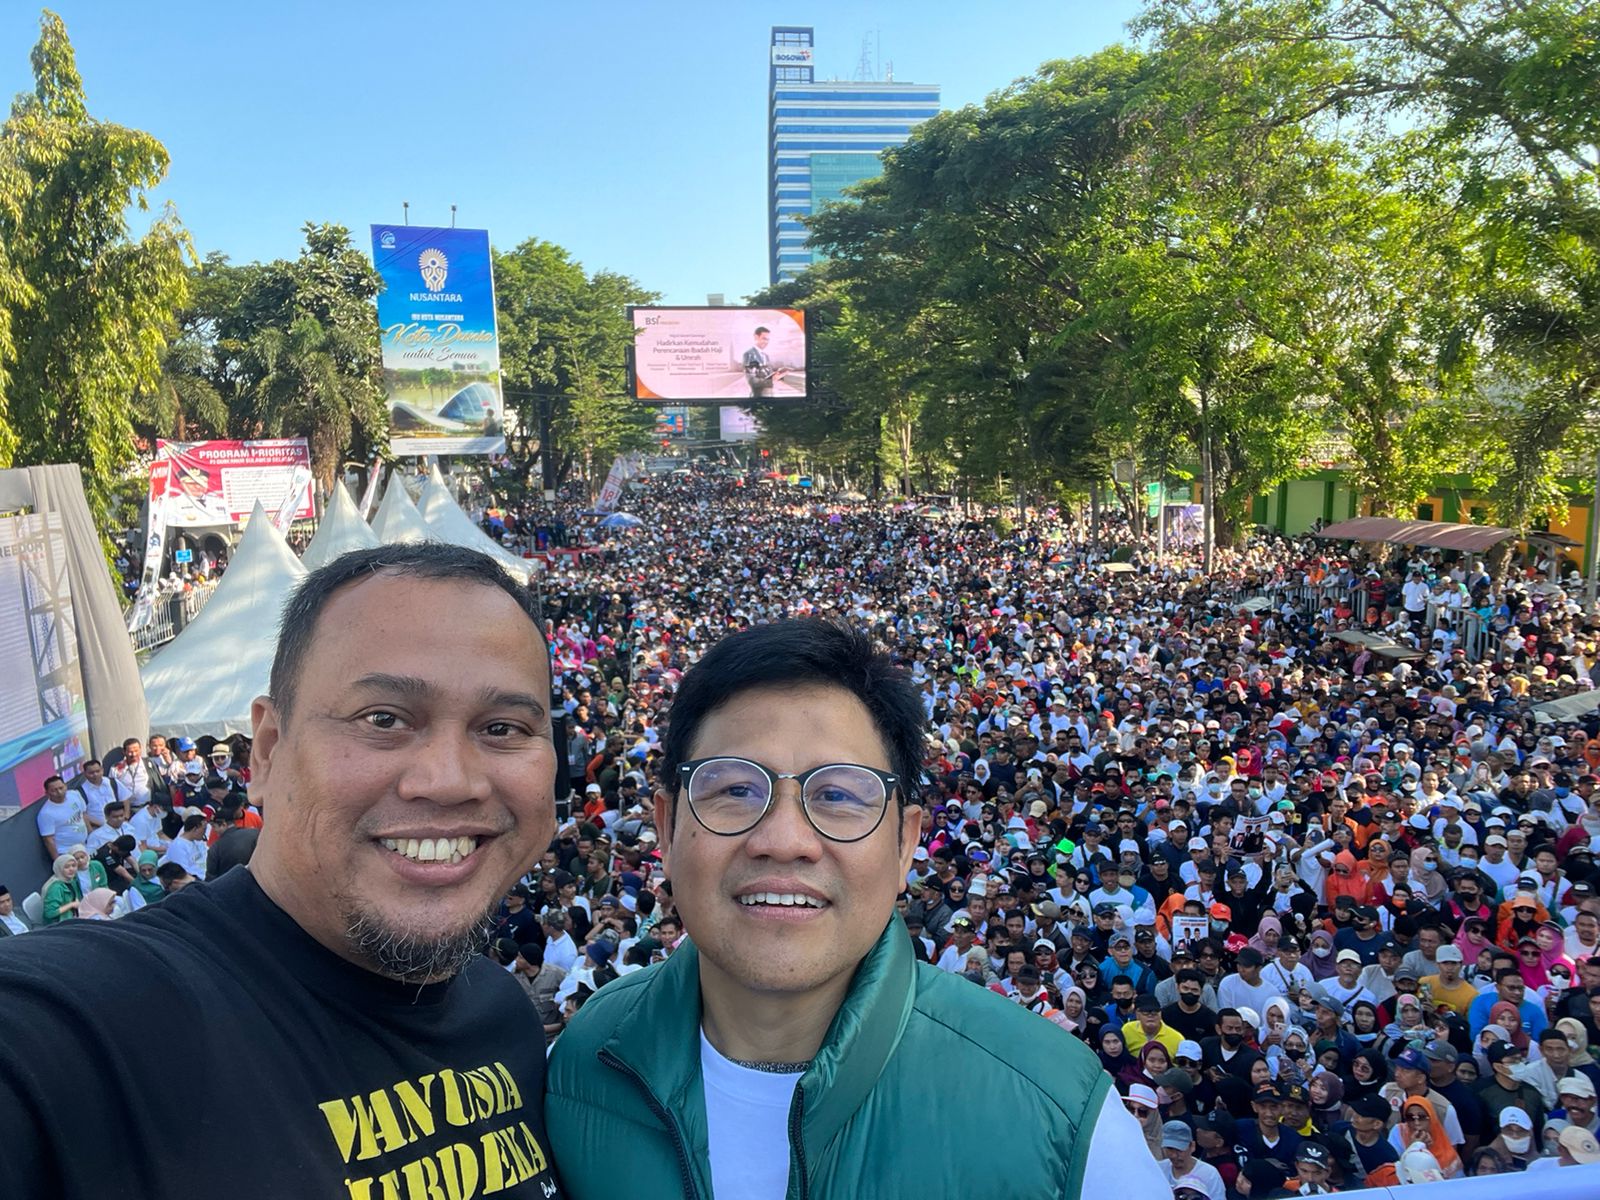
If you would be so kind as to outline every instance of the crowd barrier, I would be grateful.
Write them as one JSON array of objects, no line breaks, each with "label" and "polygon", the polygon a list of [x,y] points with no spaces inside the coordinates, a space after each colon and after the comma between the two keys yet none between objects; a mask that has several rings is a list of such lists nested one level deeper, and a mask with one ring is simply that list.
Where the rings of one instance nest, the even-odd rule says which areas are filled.
[{"label": "crowd barrier", "polygon": [[216,583],[210,582],[194,586],[188,591],[157,602],[150,622],[129,634],[135,654],[144,654],[174,640],[179,632],[203,609],[214,591]]},{"label": "crowd barrier", "polygon": [[[1338,610],[1349,615],[1347,619],[1352,626],[1364,627],[1369,609],[1369,597],[1364,587],[1348,588],[1332,582],[1320,584],[1270,582],[1238,590],[1235,594],[1237,603],[1259,597],[1269,599],[1277,608],[1286,600],[1302,612],[1313,613],[1331,604]],[[1459,645],[1465,650],[1469,661],[1497,660],[1502,656],[1501,635],[1490,628],[1481,615],[1470,609],[1455,610],[1454,619]],[[1438,605],[1430,604],[1423,620],[1422,633],[1431,634],[1447,611]]]},{"label": "crowd barrier", "polygon": [[1345,1200],[1492,1200],[1576,1200],[1600,1197],[1600,1164],[1542,1169],[1522,1173],[1464,1178],[1433,1183],[1366,1189],[1337,1193]]}]

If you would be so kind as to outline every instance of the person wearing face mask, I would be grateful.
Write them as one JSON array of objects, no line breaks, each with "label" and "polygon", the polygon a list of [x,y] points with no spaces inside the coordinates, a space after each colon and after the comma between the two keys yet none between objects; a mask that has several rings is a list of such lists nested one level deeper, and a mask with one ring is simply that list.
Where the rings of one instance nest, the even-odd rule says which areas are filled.
[{"label": "person wearing face mask", "polygon": [[1539,1155],[1534,1145],[1532,1117],[1520,1107],[1508,1106],[1499,1110],[1495,1117],[1500,1133],[1488,1144],[1508,1162],[1513,1170],[1525,1170]]},{"label": "person wearing face mask", "polygon": [[1335,950],[1333,934],[1319,926],[1310,932],[1308,944],[1308,950],[1302,964],[1309,970],[1313,982],[1319,982],[1336,976]]}]

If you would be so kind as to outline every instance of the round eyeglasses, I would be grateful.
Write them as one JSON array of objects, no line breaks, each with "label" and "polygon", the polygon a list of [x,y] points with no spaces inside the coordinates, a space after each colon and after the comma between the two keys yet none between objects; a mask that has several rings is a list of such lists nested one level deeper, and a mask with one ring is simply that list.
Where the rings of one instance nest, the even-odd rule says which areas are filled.
[{"label": "round eyeglasses", "polygon": [[890,794],[899,783],[898,776],[863,765],[844,763],[823,764],[800,773],[782,774],[751,760],[733,757],[711,757],[682,763],[677,770],[693,816],[710,833],[732,837],[752,830],[771,810],[778,781],[790,778],[798,782],[803,813],[815,832],[832,841],[849,843],[868,837],[881,824]]}]

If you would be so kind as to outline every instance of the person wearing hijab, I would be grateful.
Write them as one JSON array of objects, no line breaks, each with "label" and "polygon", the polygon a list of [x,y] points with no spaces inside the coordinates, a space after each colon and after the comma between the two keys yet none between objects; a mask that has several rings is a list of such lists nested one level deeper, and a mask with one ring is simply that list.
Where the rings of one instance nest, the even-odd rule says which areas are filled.
[{"label": "person wearing hijab", "polygon": [[1310,951],[1302,961],[1308,968],[1315,983],[1337,976],[1333,935],[1321,926],[1313,930],[1310,935]]},{"label": "person wearing hijab", "polygon": [[1349,896],[1355,905],[1364,905],[1370,902],[1372,894],[1372,880],[1360,867],[1354,855],[1349,850],[1342,850],[1335,856],[1334,865],[1326,879],[1324,901],[1330,911],[1341,896]]},{"label": "person wearing hijab", "polygon": [[1581,1022],[1575,1018],[1567,1017],[1557,1021],[1555,1027],[1565,1034],[1570,1049],[1569,1064],[1573,1069],[1586,1075],[1600,1092],[1600,1066],[1589,1052],[1587,1030]]},{"label": "person wearing hijab", "polygon": [[1254,948],[1262,954],[1264,959],[1270,962],[1274,958],[1283,933],[1282,924],[1278,917],[1267,913],[1259,919],[1256,933],[1248,940],[1247,945]]},{"label": "person wearing hijab", "polygon": [[77,857],[69,850],[57,856],[52,865],[52,876],[41,893],[44,925],[54,924],[77,917],[84,895],[81,882],[78,878],[80,867]]},{"label": "person wearing hijab", "polygon": [[1346,1091],[1346,1102],[1350,1103],[1378,1093],[1390,1079],[1390,1067],[1388,1061],[1379,1053],[1366,1047],[1352,1058],[1348,1075]]},{"label": "person wearing hijab", "polygon": [[1062,1006],[1061,1011],[1064,1021],[1063,1027],[1077,1036],[1081,1036],[1087,1025],[1088,1007],[1087,998],[1082,988],[1074,985],[1068,987],[1062,995]]},{"label": "person wearing hijab", "polygon": [[94,888],[84,897],[79,909],[79,916],[84,919],[93,920],[110,920],[112,916],[112,908],[116,899],[116,893],[108,887]]},{"label": "person wearing hijab", "polygon": [[159,855],[154,850],[143,850],[138,857],[138,869],[132,887],[142,898],[147,905],[155,903],[163,899],[165,892],[156,872],[159,862]]},{"label": "person wearing hijab", "polygon": [[1541,947],[1534,936],[1523,936],[1518,941],[1516,947],[1518,968],[1530,994],[1549,986],[1549,977],[1542,960]]},{"label": "person wearing hijab", "polygon": [[80,875],[84,877],[79,882],[86,891],[108,886],[108,880],[104,866],[99,862],[91,857],[84,846],[78,845],[70,851],[78,861]]},{"label": "person wearing hijab", "polygon": [[1443,1174],[1442,1178],[1457,1178],[1463,1174],[1464,1168],[1459,1156],[1428,1099],[1424,1097],[1410,1097],[1402,1104],[1398,1121],[1389,1134],[1391,1144],[1403,1157],[1419,1143],[1433,1156]]},{"label": "person wearing hijab", "polygon": [[1469,964],[1472,970],[1464,973],[1470,978],[1475,971],[1481,954],[1485,951],[1493,953],[1495,947],[1488,934],[1487,920],[1480,917],[1468,917],[1462,924],[1453,941],[1456,946],[1461,949],[1464,963]]},{"label": "person wearing hijab", "polygon": [[1097,1042],[1097,1049],[1102,1068],[1124,1087],[1141,1081],[1143,1074],[1139,1061],[1128,1053],[1120,1030],[1110,1024],[1100,1030]]},{"label": "person wearing hijab", "polygon": [[1531,1041],[1529,1034],[1524,1028],[1521,1012],[1517,1006],[1505,1001],[1499,1001],[1490,1008],[1489,1023],[1500,1027],[1507,1033],[1505,1038],[1518,1052],[1528,1055],[1530,1051]]},{"label": "person wearing hijab", "polygon": [[1345,1086],[1340,1076],[1332,1071],[1320,1070],[1313,1074],[1308,1084],[1308,1095],[1310,1103],[1312,1121],[1317,1130],[1326,1133],[1337,1123],[1346,1119],[1344,1102]]},{"label": "person wearing hijab", "polygon": [[1408,879],[1414,895],[1429,905],[1438,906],[1448,893],[1448,883],[1440,872],[1437,852],[1431,847],[1419,847],[1411,852],[1409,858],[1410,866]]},{"label": "person wearing hijab", "polygon": [[1351,1005],[1349,1022],[1352,1033],[1358,1043],[1381,1054],[1385,1052],[1389,1041],[1384,1031],[1379,1008],[1369,1000],[1359,1000]]}]

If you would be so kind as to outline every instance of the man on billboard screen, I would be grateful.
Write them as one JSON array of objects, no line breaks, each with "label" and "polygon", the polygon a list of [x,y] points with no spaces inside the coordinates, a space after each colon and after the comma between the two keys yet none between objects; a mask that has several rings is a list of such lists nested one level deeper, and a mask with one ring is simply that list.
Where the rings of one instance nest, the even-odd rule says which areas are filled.
[{"label": "man on billboard screen", "polygon": [[744,353],[742,361],[751,396],[755,398],[771,398],[774,383],[786,374],[786,368],[774,365],[767,351],[771,335],[770,328],[759,326],[754,330],[753,345]]}]

